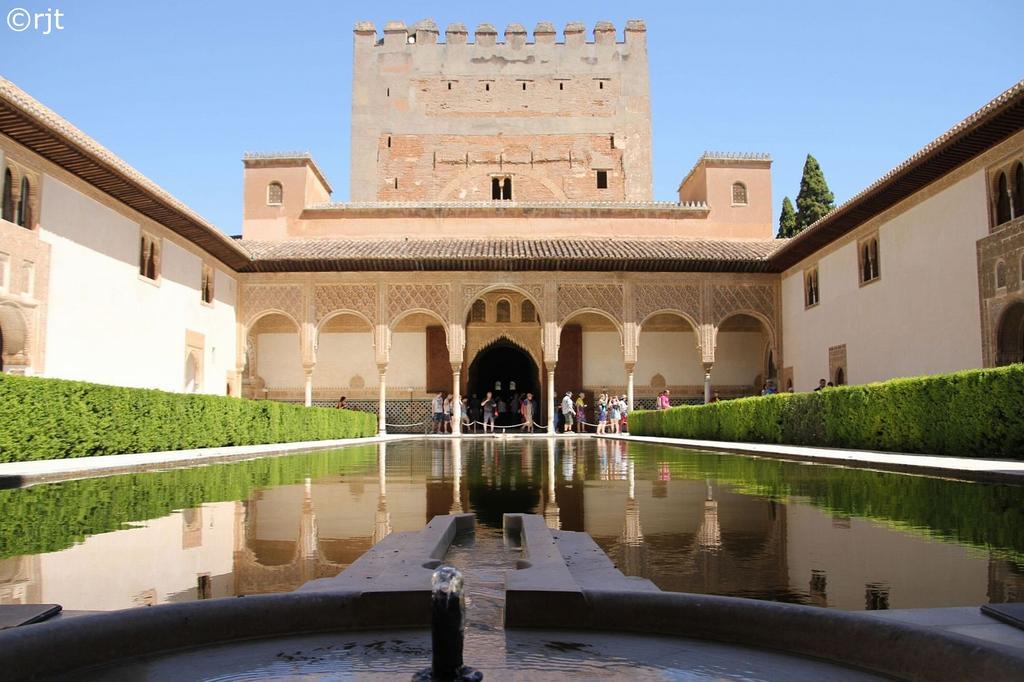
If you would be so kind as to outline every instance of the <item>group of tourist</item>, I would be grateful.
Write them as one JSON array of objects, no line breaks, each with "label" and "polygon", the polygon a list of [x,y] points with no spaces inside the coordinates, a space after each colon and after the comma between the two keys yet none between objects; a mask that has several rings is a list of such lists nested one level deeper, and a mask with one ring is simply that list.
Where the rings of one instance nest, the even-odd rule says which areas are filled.
[{"label": "group of tourist", "polygon": [[484,433],[494,433],[496,426],[510,428],[518,427],[520,431],[533,432],[536,425],[537,403],[532,393],[514,393],[507,396],[497,395],[488,391],[482,400],[476,393],[469,397],[464,397],[456,404],[452,395],[441,391],[431,400],[432,428],[434,433],[451,433],[453,420],[458,420],[465,432],[477,433],[478,427],[482,427]]},{"label": "group of tourist", "polygon": [[595,413],[596,423],[587,422],[587,404],[584,392],[579,392],[574,401],[572,391],[567,391],[561,401],[557,416],[561,417],[561,431],[568,433],[574,430],[579,433],[585,433],[588,426],[596,424],[596,433],[622,433],[627,431],[627,422],[628,404],[626,395],[614,396],[603,390],[597,399],[597,403]]}]

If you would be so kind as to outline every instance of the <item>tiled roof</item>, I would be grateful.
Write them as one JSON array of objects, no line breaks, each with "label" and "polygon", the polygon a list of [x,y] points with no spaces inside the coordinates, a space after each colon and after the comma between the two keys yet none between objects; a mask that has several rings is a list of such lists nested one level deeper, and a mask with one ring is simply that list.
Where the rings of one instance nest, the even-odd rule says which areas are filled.
[{"label": "tiled roof", "polygon": [[922,189],[981,153],[1024,129],[1024,80],[1021,80],[934,140],[849,200],[818,220],[782,246],[772,258],[773,269],[785,270],[829,243],[842,236]]},{"label": "tiled roof", "polygon": [[533,239],[493,238],[489,239],[413,239],[404,240],[346,239],[312,239],[281,241],[244,240],[238,242],[252,255],[253,263],[245,270],[260,272],[300,270],[309,271],[357,270],[368,271],[421,270],[481,270],[708,271],[767,272],[768,256],[784,241],[776,240],[671,239],[614,239],[592,238]]},{"label": "tiled roof", "polygon": [[245,262],[245,255],[232,240],[186,205],[77,128],[6,79],[0,77],[0,132],[86,181],[102,191],[202,247],[231,267],[241,267]]}]

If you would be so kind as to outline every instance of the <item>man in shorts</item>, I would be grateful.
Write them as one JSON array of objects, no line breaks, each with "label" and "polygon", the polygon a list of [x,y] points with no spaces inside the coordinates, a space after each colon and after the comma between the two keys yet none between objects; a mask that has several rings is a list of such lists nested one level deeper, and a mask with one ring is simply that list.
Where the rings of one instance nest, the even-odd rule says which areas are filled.
[{"label": "man in shorts", "polygon": [[563,432],[571,432],[573,425],[573,417],[575,413],[571,391],[567,391],[561,402],[561,410],[563,417]]},{"label": "man in shorts", "polygon": [[445,400],[443,392],[438,392],[431,404],[432,406],[432,413],[433,429],[434,433],[441,433],[444,428],[444,404]]}]

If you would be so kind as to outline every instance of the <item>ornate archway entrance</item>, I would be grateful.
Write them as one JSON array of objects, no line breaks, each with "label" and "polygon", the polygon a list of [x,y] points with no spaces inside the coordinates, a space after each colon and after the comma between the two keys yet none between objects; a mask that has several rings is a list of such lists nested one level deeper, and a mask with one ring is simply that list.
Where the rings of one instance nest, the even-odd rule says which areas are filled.
[{"label": "ornate archway entrance", "polygon": [[[472,402],[474,394],[481,400],[488,390],[496,396],[510,401],[513,394],[533,393],[538,406],[542,405],[540,371],[536,363],[528,352],[519,346],[505,339],[501,339],[480,350],[470,364],[467,377],[466,394]],[[541,415],[537,413],[538,422]]]}]

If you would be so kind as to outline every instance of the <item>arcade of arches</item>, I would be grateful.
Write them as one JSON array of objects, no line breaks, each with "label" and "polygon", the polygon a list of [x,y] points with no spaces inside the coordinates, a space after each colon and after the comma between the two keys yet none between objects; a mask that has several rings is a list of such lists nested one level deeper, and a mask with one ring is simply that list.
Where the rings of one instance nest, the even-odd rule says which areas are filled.
[{"label": "arcade of arches", "polygon": [[755,394],[781,367],[778,328],[778,283],[769,275],[727,273],[675,274],[553,272],[547,273],[421,273],[415,277],[402,273],[321,273],[255,276],[242,286],[238,359],[239,392],[245,396],[333,404],[341,395],[369,410],[375,403],[384,432],[390,414],[385,403],[424,403],[439,391],[464,396],[492,390],[536,393],[542,422],[552,413],[556,396],[571,391],[592,395],[604,389],[644,405],[666,387],[675,399],[705,400],[714,392],[726,397]]}]

